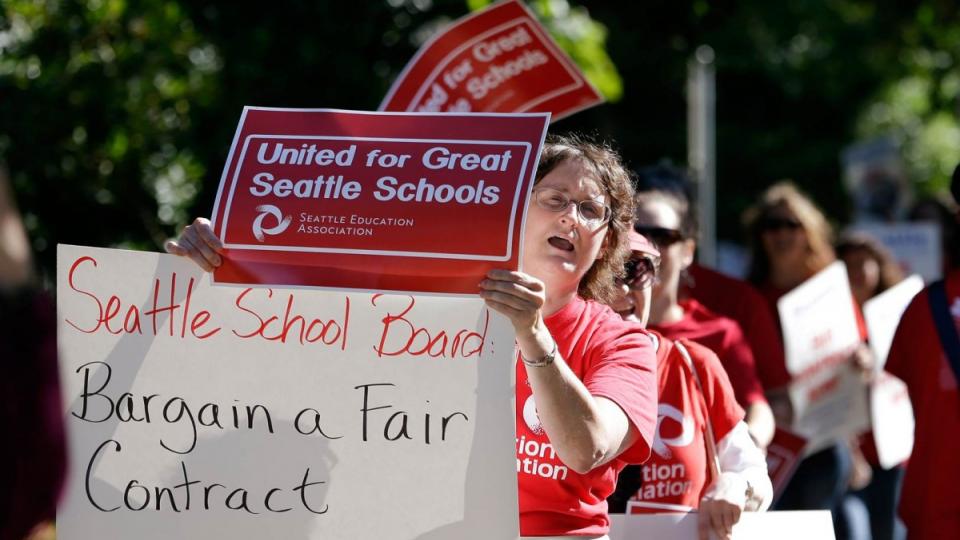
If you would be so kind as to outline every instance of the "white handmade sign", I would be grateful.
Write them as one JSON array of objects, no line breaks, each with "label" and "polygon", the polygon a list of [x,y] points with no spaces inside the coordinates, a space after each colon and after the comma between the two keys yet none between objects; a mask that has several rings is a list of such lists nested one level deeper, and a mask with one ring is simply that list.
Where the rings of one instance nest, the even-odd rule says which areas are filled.
[{"label": "white handmade sign", "polygon": [[69,441],[69,483],[56,523],[61,539],[137,538],[230,539],[294,538],[341,539],[518,538],[512,387],[513,332],[507,320],[487,310],[479,298],[423,297],[323,291],[212,286],[192,262],[168,255],[68,246],[58,247],[58,303],[60,368]]},{"label": "white handmade sign", "polygon": [[836,262],[783,296],[778,303],[783,334],[787,368],[793,377],[788,391],[794,410],[794,424],[790,429],[808,440],[806,452],[810,453],[846,436],[860,432],[869,426],[866,385],[849,360],[861,341],[846,271],[842,262]]},{"label": "white handmade sign", "polygon": [[889,289],[865,302],[863,306],[863,314],[869,337],[870,347],[874,354],[876,362],[875,368],[879,372],[885,364],[895,332],[903,313],[911,301],[924,287],[923,279],[918,275],[912,275]]},{"label": "white handmade sign", "polygon": [[[739,522],[733,527],[732,540],[766,540],[773,538],[780,540],[835,540],[831,515],[829,511],[783,511],[781,512],[742,512]],[[625,514],[611,515],[610,540],[643,540],[647,539],[670,540],[698,540],[697,512],[688,513],[635,515]],[[710,534],[711,540],[715,540],[717,536]]]},{"label": "white handmade sign", "polygon": [[902,380],[883,371],[895,332],[903,313],[915,295],[923,289],[923,279],[916,274],[864,303],[863,313],[870,338],[870,346],[875,355],[877,375],[870,388],[870,407],[873,436],[880,464],[883,468],[888,469],[905,461],[912,452],[915,422],[907,388]]}]

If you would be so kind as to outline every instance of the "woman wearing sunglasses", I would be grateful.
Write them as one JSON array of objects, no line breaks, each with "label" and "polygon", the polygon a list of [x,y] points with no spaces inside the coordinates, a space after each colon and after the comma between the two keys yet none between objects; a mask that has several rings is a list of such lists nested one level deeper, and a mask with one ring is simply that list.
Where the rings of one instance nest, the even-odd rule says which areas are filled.
[{"label": "woman wearing sunglasses", "polygon": [[[748,278],[767,299],[771,312],[780,325],[777,303],[781,297],[837,260],[831,243],[832,229],[826,218],[816,205],[791,183],[784,181],[769,187],[760,197],[759,201],[745,215],[745,222],[749,231],[751,252],[751,261],[748,271]],[[847,513],[841,504],[850,480],[853,463],[847,441],[838,441],[826,448],[807,456],[802,460],[776,505],[779,510],[801,510],[828,509],[833,511],[835,525],[841,538],[850,537],[854,531],[867,529],[859,513]],[[866,347],[861,347],[851,358],[853,364],[868,373],[871,369],[872,360]],[[862,337],[866,337],[864,324],[859,320]]]},{"label": "woman wearing sunglasses", "polygon": [[732,384],[737,401],[746,411],[746,423],[754,440],[763,448],[773,439],[774,419],[758,376],[753,352],[740,327],[734,320],[716,314],[692,298],[680,299],[680,290],[686,270],[693,262],[698,229],[694,213],[690,184],[681,173],[665,166],[655,166],[639,170],[636,175],[637,203],[635,230],[653,241],[661,253],[660,277],[652,288],[650,328],[673,340],[687,338],[707,347],[716,353]]},{"label": "woman wearing sunglasses", "polygon": [[[617,474],[627,463],[641,463],[649,457],[656,417],[655,356],[649,338],[640,326],[625,322],[604,304],[615,295],[614,279],[621,271],[629,253],[627,238],[633,214],[633,194],[628,175],[613,150],[575,137],[548,138],[542,151],[524,230],[523,271],[492,270],[479,285],[480,295],[490,308],[508,317],[515,328],[519,355],[516,385],[517,460],[521,535],[542,537],[573,536],[604,539],[609,529],[606,498],[614,491]],[[208,270],[219,264],[219,244],[205,219],[187,227],[179,241],[167,244],[170,252],[192,258]],[[540,465],[531,466],[533,456]],[[551,475],[540,475],[549,468]]]},{"label": "woman wearing sunglasses", "polygon": [[[642,466],[629,466],[621,473],[615,497],[611,502],[632,513],[653,513],[698,511],[699,537],[706,540],[711,532],[719,538],[729,538],[743,511],[764,510],[769,505],[772,491],[763,454],[751,438],[743,421],[744,411],[737,403],[729,380],[716,355],[705,347],[687,339],[671,340],[651,331],[657,354],[659,418],[651,459]],[[626,277],[620,281],[622,294],[611,306],[626,320],[646,324],[652,304],[652,289],[660,256],[658,250],[639,233],[631,232],[630,239],[632,256],[626,267]]]}]

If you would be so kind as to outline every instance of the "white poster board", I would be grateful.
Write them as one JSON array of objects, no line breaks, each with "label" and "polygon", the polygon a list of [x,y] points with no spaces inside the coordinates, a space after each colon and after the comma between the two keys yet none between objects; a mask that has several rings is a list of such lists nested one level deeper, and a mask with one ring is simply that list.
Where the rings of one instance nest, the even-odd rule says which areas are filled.
[{"label": "white poster board", "polygon": [[852,296],[844,264],[839,260],[783,296],[778,303],[784,342],[787,369],[793,377],[789,387],[790,398],[794,409],[794,424],[790,429],[808,440],[807,453],[811,453],[837,440],[865,430],[869,423],[866,384],[850,363],[849,357],[861,342]]},{"label": "white poster board", "polygon": [[877,375],[870,388],[870,407],[873,436],[880,464],[883,468],[888,469],[905,461],[912,452],[915,422],[907,388],[903,381],[883,371],[895,332],[903,313],[915,295],[923,289],[924,283],[920,276],[914,275],[864,303],[863,313],[870,338],[870,346],[875,355]]},{"label": "white poster board", "polygon": [[512,390],[514,338],[508,320],[488,311],[479,298],[390,296],[351,292],[213,287],[193,262],[168,255],[59,245],[58,253],[58,306],[60,367],[69,444],[69,484],[58,513],[58,535],[62,540],[111,538],[246,539],[283,538],[347,539],[518,538],[518,526]]},{"label": "white poster board", "polygon": [[[733,527],[732,540],[766,540],[774,538],[778,540],[835,540],[831,515],[829,511],[781,511],[777,512],[743,512],[739,522]],[[610,540],[698,540],[697,516],[695,512],[683,514],[662,514],[640,515],[621,514],[611,515]],[[716,540],[716,536],[711,533],[710,540]]]},{"label": "white poster board", "polygon": [[870,347],[875,356],[877,371],[883,370],[895,332],[903,313],[911,301],[924,287],[923,279],[918,275],[911,275],[893,287],[865,302],[863,306],[863,315],[868,331]]},{"label": "white poster board", "polygon": [[907,387],[901,379],[882,371],[871,386],[870,399],[871,425],[879,463],[885,469],[889,469],[902,463],[910,457],[913,449],[915,421]]},{"label": "white poster board", "polygon": [[877,239],[891,252],[906,274],[918,273],[927,284],[942,277],[943,260],[940,225],[931,222],[889,223],[868,223],[859,223],[851,228],[856,231],[866,233]]}]

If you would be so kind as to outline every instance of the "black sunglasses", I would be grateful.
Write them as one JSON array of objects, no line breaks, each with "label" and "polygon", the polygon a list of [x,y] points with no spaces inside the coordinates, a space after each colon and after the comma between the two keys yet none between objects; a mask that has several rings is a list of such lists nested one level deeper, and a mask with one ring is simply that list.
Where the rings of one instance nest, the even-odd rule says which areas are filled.
[{"label": "black sunglasses", "polygon": [[798,230],[803,226],[796,218],[770,217],[765,217],[760,220],[758,225],[760,231]]},{"label": "black sunglasses", "polygon": [[631,290],[642,290],[652,285],[656,278],[657,266],[655,262],[648,257],[636,257],[630,259],[625,265],[625,274],[622,282],[628,286]]},{"label": "black sunglasses", "polygon": [[668,247],[684,239],[684,234],[679,230],[660,227],[647,226],[636,224],[633,229],[638,233],[646,237],[659,247],[664,248]]}]

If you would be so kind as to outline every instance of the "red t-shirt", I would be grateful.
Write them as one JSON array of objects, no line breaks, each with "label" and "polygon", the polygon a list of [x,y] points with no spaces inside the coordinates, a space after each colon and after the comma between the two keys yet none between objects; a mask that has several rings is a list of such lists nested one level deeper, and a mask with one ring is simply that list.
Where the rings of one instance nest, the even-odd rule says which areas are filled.
[{"label": "red t-shirt", "polygon": [[737,323],[731,319],[715,314],[694,299],[688,299],[680,302],[684,312],[683,318],[675,323],[651,325],[651,329],[655,330],[671,340],[686,338],[707,347],[716,353],[732,384],[737,401],[745,407],[755,402],[766,402],[762,386],[759,380],[752,351]]},{"label": "red t-shirt", "polygon": [[660,395],[657,430],[650,459],[642,468],[642,487],[631,500],[653,513],[669,510],[688,511],[698,508],[705,489],[712,483],[707,458],[706,435],[706,420],[709,415],[716,443],[728,434],[744,417],[744,411],[736,402],[730,382],[716,355],[709,349],[688,340],[679,340],[689,353],[703,388],[701,392],[685,359],[672,341],[661,338],[657,352],[658,390]]},{"label": "red t-shirt", "polygon": [[693,279],[693,284],[684,291],[688,296],[695,299],[715,313],[732,319],[738,323],[749,344],[754,356],[757,374],[764,389],[770,390],[784,386],[791,380],[785,366],[784,351],[778,325],[764,297],[750,284],[704,267],[694,263],[687,269]]},{"label": "red t-shirt", "polygon": [[[924,290],[914,298],[904,313],[892,343],[885,369],[905,382],[908,388],[915,418],[915,440],[911,458],[908,462],[900,499],[899,512],[909,530],[910,538],[960,538],[960,404],[958,383],[944,352],[930,312],[928,291]],[[960,328],[960,270],[954,270],[946,278],[947,301],[956,325]]]},{"label": "red t-shirt", "polygon": [[632,447],[610,462],[582,475],[567,467],[558,457],[540,423],[523,362],[517,362],[516,410],[518,484],[519,488],[520,532],[525,536],[572,535],[600,535],[608,533],[609,523],[606,499],[613,492],[619,472],[627,464],[645,462],[649,456],[656,422],[657,404],[655,354],[649,337],[639,325],[627,322],[605,305],[577,298],[544,321],[556,341],[560,355],[593,396],[608,398],[619,405],[640,434],[640,438]]}]

